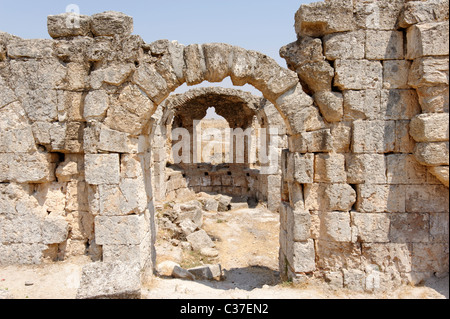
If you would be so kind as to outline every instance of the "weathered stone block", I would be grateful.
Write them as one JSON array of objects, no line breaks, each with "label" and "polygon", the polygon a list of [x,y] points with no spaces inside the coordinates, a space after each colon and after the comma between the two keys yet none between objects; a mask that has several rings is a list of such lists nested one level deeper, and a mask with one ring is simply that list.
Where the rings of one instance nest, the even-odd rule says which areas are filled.
[{"label": "weathered stone block", "polygon": [[380,243],[385,243],[390,242],[390,225],[391,223],[389,215],[384,213],[365,213],[351,212],[352,224],[352,233],[353,241],[371,242]]},{"label": "weathered stone block", "polygon": [[347,176],[345,170],[345,156],[341,154],[316,154],[314,164],[314,182],[331,183],[345,183],[347,180]]},{"label": "weathered stone block", "polygon": [[84,108],[84,117],[87,121],[94,120],[103,120],[109,107],[109,98],[108,94],[104,91],[93,91],[88,93],[85,99]]},{"label": "weathered stone block", "polygon": [[285,59],[288,65],[289,69],[294,70],[300,66],[306,63],[322,62],[325,60],[325,56],[323,54],[322,40],[319,38],[313,38],[306,36],[300,38],[295,42],[289,44],[285,46],[280,49],[280,56]]},{"label": "weathered stone block", "polygon": [[449,187],[449,166],[440,166],[436,167],[431,167],[429,168],[429,172],[433,175],[446,186]]},{"label": "weathered stone block", "polygon": [[328,91],[332,91],[333,79],[335,73],[333,68],[328,62],[324,61],[320,61],[318,62],[308,62],[301,65],[295,70],[302,83],[303,83],[313,92]]},{"label": "weathered stone block", "polygon": [[113,36],[117,35],[122,36],[129,36],[133,31],[133,18],[120,12],[108,11],[98,14],[94,14],[91,18],[91,29],[92,33],[96,36]]},{"label": "weathered stone block", "polygon": [[9,244],[5,245],[0,243],[0,265],[27,265],[40,264],[42,261],[43,251],[47,249],[47,246],[43,244],[23,244]]},{"label": "weathered stone block", "polygon": [[407,243],[362,243],[363,261],[366,265],[375,265],[379,267],[381,272],[398,272],[407,273],[411,271],[411,259],[412,245]]},{"label": "weathered stone block", "polygon": [[295,29],[298,36],[303,36],[320,37],[324,35],[332,33],[350,31],[354,29],[353,10],[353,4],[343,1],[334,1],[332,2],[319,2],[302,5],[295,16]]},{"label": "weathered stone block", "polygon": [[368,2],[364,1],[358,1],[354,3],[355,18],[356,24],[359,28],[375,30],[392,30],[397,29],[397,21],[404,4],[404,0],[392,0],[390,1],[372,1]]},{"label": "weathered stone block", "polygon": [[429,213],[430,227],[430,240],[433,242],[440,242],[449,243],[449,214],[445,213]]},{"label": "weathered stone block", "polygon": [[434,213],[443,212],[449,213],[449,195],[448,188],[442,185],[410,185],[406,187],[406,192],[404,192],[406,196],[406,211],[415,213],[430,212],[436,212]]},{"label": "weathered stone block", "polygon": [[352,120],[363,119],[372,120],[380,118],[381,106],[381,92],[378,90],[346,90],[343,92],[344,102],[344,120]]},{"label": "weathered stone block", "polygon": [[351,226],[350,213],[346,212],[319,212],[320,224],[320,240],[328,240],[338,242],[352,242],[352,230]]},{"label": "weathered stone block", "polygon": [[335,77],[334,84],[342,90],[352,90],[375,89],[380,89],[382,85],[383,73],[381,62],[377,61],[357,60],[337,60],[335,63]]},{"label": "weathered stone block", "polygon": [[206,69],[205,76],[204,80],[211,82],[221,82],[225,78],[230,75],[230,69],[232,53],[232,46],[227,44],[211,43],[213,44],[205,44],[202,46],[205,62]]},{"label": "weathered stone block", "polygon": [[48,16],[47,21],[48,32],[51,37],[55,39],[63,37],[84,36],[90,36],[90,16],[82,15],[70,12],[61,14],[57,15],[52,15]]},{"label": "weathered stone block", "polygon": [[54,180],[54,174],[55,166],[51,154],[35,152],[37,153],[25,154],[0,153],[0,181],[23,183],[45,183]]},{"label": "weathered stone block", "polygon": [[423,57],[414,60],[411,67],[410,72],[408,79],[408,84],[413,87],[424,87],[444,85],[448,86],[449,82],[449,61],[448,57]]},{"label": "weathered stone block", "polygon": [[293,264],[291,265],[296,273],[305,272],[311,272],[315,270],[315,253],[314,240],[310,239],[305,242],[297,242],[293,243]]},{"label": "weathered stone block", "polygon": [[403,32],[399,31],[376,31],[368,30],[366,33],[366,58],[372,60],[386,60],[399,59],[399,60],[404,58],[403,51],[404,53],[403,41]]},{"label": "weathered stone block", "polygon": [[405,3],[404,8],[400,16],[399,21],[399,27],[406,28],[415,24],[439,21],[444,21],[449,19],[449,5],[448,1],[444,0],[430,0],[425,2],[419,1],[410,1]]},{"label": "weathered stone block", "polygon": [[141,295],[141,270],[138,263],[113,262],[109,263],[103,262],[98,262],[96,263],[92,263],[83,267],[82,275],[79,289],[78,289],[76,299],[139,299]]},{"label": "weathered stone block", "polygon": [[119,184],[120,176],[120,165],[119,154],[85,154],[85,170],[86,182],[92,185],[111,184]]},{"label": "weathered stone block", "polygon": [[65,218],[61,216],[49,216],[44,219],[42,227],[42,242],[45,244],[58,244],[66,241],[69,233],[69,225]]},{"label": "weathered stone block", "polygon": [[374,121],[357,121],[353,122],[353,133],[352,144],[353,152],[358,153],[386,153],[391,152],[394,150],[396,134],[395,133],[395,121],[380,121],[376,120]]},{"label": "weathered stone block", "polygon": [[417,143],[414,152],[414,154],[418,162],[424,165],[429,166],[436,166],[449,165],[449,142],[433,142],[429,143]]},{"label": "weathered stone block", "polygon": [[409,88],[408,83],[409,70],[411,66],[411,62],[406,60],[387,60],[383,62],[383,82],[384,80],[383,87],[386,89],[404,89]]},{"label": "weathered stone block", "polygon": [[128,146],[129,142],[128,135],[125,133],[109,129],[105,127],[102,127],[99,138],[98,149],[102,151],[114,152],[121,153],[126,153],[130,150]]},{"label": "weathered stone block", "polygon": [[381,100],[379,119],[394,120],[409,120],[420,113],[420,106],[418,100],[417,93],[413,90],[399,90],[394,89],[390,90],[381,90]]},{"label": "weathered stone block", "polygon": [[185,73],[186,81],[187,85],[193,85],[200,84],[205,78],[206,68],[206,64],[202,46],[197,44],[193,44],[186,47],[184,51],[184,57],[186,65]]},{"label": "weathered stone block", "polygon": [[110,85],[119,86],[125,82],[133,73],[136,69],[133,64],[116,64],[118,65],[113,65],[106,68],[99,69],[94,71],[90,74],[90,85],[92,89],[97,90],[101,89],[101,88],[104,83]]},{"label": "weathered stone block", "polygon": [[332,148],[335,152],[340,153],[345,153],[349,152],[351,143],[352,135],[352,126],[351,122],[338,122],[336,123],[332,123],[331,128],[331,135],[333,138]]},{"label": "weathered stone block", "polygon": [[445,273],[449,271],[449,247],[448,243],[413,243],[412,256],[412,271],[421,272],[430,272]]},{"label": "weathered stone block", "polygon": [[145,237],[148,232],[148,221],[146,221],[144,215],[136,216],[138,215],[133,215],[129,216],[97,216],[95,219],[95,227],[96,243],[100,245],[139,245]]},{"label": "weathered stone block", "polygon": [[342,271],[342,269],[362,269],[361,256],[361,247],[360,243],[348,243],[318,240],[317,239],[316,244],[317,268],[324,270],[338,271]]},{"label": "weathered stone block", "polygon": [[214,248],[215,246],[213,242],[206,232],[204,230],[200,230],[191,234],[186,237],[188,242],[191,243],[193,250],[198,251],[205,247]]},{"label": "weathered stone block", "polygon": [[350,185],[346,184],[312,184],[308,185],[305,185],[304,191],[305,201],[305,208],[309,210],[322,211],[350,211],[356,200],[356,192]]},{"label": "weathered stone block", "polygon": [[423,113],[449,113],[449,85],[441,85],[439,86],[425,87],[421,87],[417,88],[418,98],[419,96],[419,102],[421,106]]},{"label": "weathered stone block", "polygon": [[428,242],[430,229],[429,228],[429,214],[407,213],[401,213],[397,214],[390,214],[390,228],[389,237],[391,242],[398,243],[407,243]]},{"label": "weathered stone block", "polygon": [[[413,60],[420,57],[427,56],[449,56],[449,21],[444,22],[428,23],[413,26],[407,29],[407,59]],[[437,38],[441,39],[440,41],[436,41]]]},{"label": "weathered stone block", "polygon": [[338,33],[326,35],[323,39],[324,51],[325,56],[329,60],[346,59],[355,60],[360,59],[364,59],[365,55],[365,41],[366,36],[363,30],[359,30],[361,31],[357,31],[342,33]]},{"label": "weathered stone block", "polygon": [[418,116],[411,120],[410,127],[410,133],[416,142],[434,142],[449,141],[449,118],[448,114],[444,113],[440,113],[438,114],[422,114]]},{"label": "weathered stone block", "polygon": [[321,91],[314,95],[314,99],[317,104],[318,105],[322,115],[330,123],[334,122],[338,122],[342,120],[344,111],[343,110],[343,97],[341,93],[325,91]]},{"label": "weathered stone block", "polygon": [[350,184],[384,184],[386,181],[386,163],[385,156],[381,154],[351,154],[347,156],[347,182]]},{"label": "weathered stone block", "polygon": [[390,184],[422,184],[426,182],[427,171],[425,167],[418,163],[414,156],[409,154],[389,154],[386,158],[386,172],[387,182]]},{"label": "weathered stone block", "polygon": [[405,192],[406,194],[405,186],[397,185],[385,185],[363,184],[359,184],[357,187],[357,194],[358,196],[356,206],[357,211],[362,212],[405,212]]}]

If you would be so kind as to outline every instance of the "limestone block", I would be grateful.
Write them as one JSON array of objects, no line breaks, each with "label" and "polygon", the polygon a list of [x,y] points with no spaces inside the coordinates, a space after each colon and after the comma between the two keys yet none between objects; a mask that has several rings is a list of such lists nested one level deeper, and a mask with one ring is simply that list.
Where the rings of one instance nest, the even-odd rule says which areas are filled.
[{"label": "limestone block", "polygon": [[27,214],[7,216],[1,215],[0,218],[0,238],[2,243],[16,243],[33,244],[42,243],[42,218],[28,211]]},{"label": "limestone block", "polygon": [[342,271],[342,269],[359,269],[362,267],[361,260],[361,247],[360,243],[349,243],[318,240],[316,242],[317,268],[324,270],[338,271]]},{"label": "limestone block", "polygon": [[346,184],[308,184],[304,186],[305,208],[309,210],[324,211],[350,211],[356,200],[356,192],[350,185]]},{"label": "limestone block", "polygon": [[84,108],[84,117],[87,121],[94,120],[103,120],[106,115],[109,105],[109,98],[108,94],[104,91],[92,91],[87,94],[85,99]]},{"label": "limestone block", "polygon": [[14,102],[0,109],[0,152],[5,153],[26,153],[36,151],[36,147],[34,138],[32,128],[29,124],[25,113],[19,102]]},{"label": "limestone block", "polygon": [[94,237],[94,215],[89,212],[84,212],[74,211],[67,215],[66,219],[70,225],[71,236],[70,234],[71,239],[77,240],[81,240]]},{"label": "limestone block", "polygon": [[143,162],[144,160],[139,156],[137,155],[123,154],[121,156],[121,177],[124,178],[133,178],[142,177],[144,168],[143,167]]},{"label": "limestone block", "polygon": [[408,84],[413,87],[427,87],[432,86],[447,85],[448,87],[449,81],[449,61],[448,57],[423,57],[414,60],[411,67],[409,76],[408,80]]},{"label": "limestone block", "polygon": [[343,94],[336,92],[322,91],[314,94],[314,99],[319,107],[321,113],[325,119],[329,122],[338,122],[342,120],[344,111],[343,110]]},{"label": "limestone block", "polygon": [[[300,66],[306,63],[322,62],[326,59],[323,54],[322,40],[318,38],[313,38],[306,36],[300,38],[295,42],[291,43],[285,46],[280,49],[280,56],[286,60],[289,69],[294,70]],[[330,46],[335,43],[330,40]]]},{"label": "limestone block", "polygon": [[12,59],[28,58],[37,59],[51,58],[53,54],[53,44],[51,40],[33,39],[15,39],[8,42],[7,48],[8,57]]},{"label": "limestone block", "polygon": [[5,245],[0,243],[0,264],[5,265],[27,265],[40,264],[42,261],[43,251],[47,249],[47,246],[43,244],[9,244]]},{"label": "limestone block", "polygon": [[404,89],[409,88],[408,84],[408,80],[409,70],[411,66],[411,62],[406,60],[387,60],[383,62],[383,87],[386,89]]},{"label": "limestone block", "polygon": [[299,66],[296,71],[301,80],[312,92],[327,91],[331,91],[333,83],[334,71],[333,67],[331,67],[329,63],[325,61],[320,61],[318,62],[311,62],[305,63]]},{"label": "limestone block", "polygon": [[449,201],[448,188],[442,185],[411,185],[406,188],[406,212],[415,212],[419,213],[424,212],[433,212],[437,213],[442,212],[449,212]]},{"label": "limestone block", "polygon": [[108,263],[104,262],[95,262],[87,265],[83,267],[80,286],[77,292],[76,299],[140,299],[141,295],[141,270],[138,263],[122,262],[112,262]]},{"label": "limestone block", "polygon": [[91,16],[91,29],[92,33],[96,36],[113,36],[117,35],[122,36],[129,36],[133,31],[133,18],[122,13],[118,12],[108,11]]},{"label": "limestone block", "polygon": [[202,46],[205,62],[206,69],[205,76],[204,80],[214,83],[215,82],[221,82],[225,78],[230,75],[230,68],[233,50],[231,45],[218,43],[213,43],[209,44],[205,44]]},{"label": "limestone block", "polygon": [[353,133],[352,144],[353,152],[358,153],[387,153],[394,150],[395,140],[395,121],[380,121],[376,120],[374,121],[357,121],[353,122]]},{"label": "limestone block", "polygon": [[51,15],[47,17],[47,24],[48,32],[51,37],[55,39],[63,37],[86,36],[90,36],[90,16],[82,15],[71,12],[61,14],[57,15]]},{"label": "limestone block", "polygon": [[435,167],[430,167],[429,170],[431,174],[432,174],[440,181],[446,186],[449,187],[449,167],[447,166],[439,166]]},{"label": "limestone block", "polygon": [[410,128],[409,124],[410,122],[406,120],[401,120],[403,121],[396,121],[396,136],[395,147],[394,152],[399,153],[413,153],[415,145],[415,143],[409,132]]},{"label": "limestone block", "polygon": [[22,105],[29,119],[33,121],[43,121],[52,122],[58,120],[58,110],[57,91],[51,90],[37,89],[39,90],[31,90],[26,92],[26,93],[22,98]]},{"label": "limestone block", "polygon": [[294,210],[303,210],[305,209],[304,205],[303,194],[303,190],[301,184],[297,183],[288,183],[289,197],[290,202],[291,206]]},{"label": "limestone block", "polygon": [[100,150],[109,152],[126,153],[129,151],[128,142],[129,142],[128,135],[125,133],[109,129],[105,127],[101,128],[99,141],[98,146],[99,151]]},{"label": "limestone block", "polygon": [[308,154],[302,155],[298,153],[291,153],[288,159],[288,165],[286,175],[288,179],[292,176],[294,181],[301,184],[307,184],[313,182],[314,174],[314,154]]},{"label": "limestone block", "polygon": [[166,81],[157,71],[155,65],[151,64],[142,64],[136,71],[133,76],[133,82],[141,88],[151,100],[153,102],[157,104],[161,103],[168,96],[170,92],[169,88]]},{"label": "limestone block", "polygon": [[438,166],[449,165],[449,142],[434,142],[430,143],[417,143],[415,148],[414,153],[418,162],[424,165],[429,166]]},{"label": "limestone block", "polygon": [[421,272],[431,272],[444,273],[448,272],[449,266],[449,260],[448,256],[449,252],[449,247],[448,243],[413,243],[412,256],[412,271]]},{"label": "limestone block", "polygon": [[386,185],[364,184],[360,184],[356,186],[357,192],[356,210],[360,212],[370,213],[393,212],[405,212],[406,210],[405,204],[406,198],[406,186],[400,185]]},{"label": "limestone block", "polygon": [[401,14],[399,20],[399,27],[406,28],[414,24],[424,23],[438,21],[444,21],[449,19],[449,5],[448,1],[444,0],[430,0],[425,2],[419,1],[412,1],[405,3],[404,9]]},{"label": "limestone block", "polygon": [[362,243],[363,261],[365,265],[375,265],[379,267],[380,271],[385,272],[399,272],[406,273],[411,271],[411,257],[412,245],[407,243]]},{"label": "limestone block", "polygon": [[288,129],[295,134],[302,132],[308,128],[312,128],[321,126],[319,115],[316,109],[312,109],[313,99],[304,92],[300,84],[284,94],[276,102],[277,106],[287,118],[290,126]]},{"label": "limestone block", "polygon": [[365,40],[366,36],[363,30],[348,32],[342,33],[338,33],[327,35],[323,38],[324,50],[324,54],[328,60],[347,59],[354,60],[361,59],[365,59]]},{"label": "limestone block", "polygon": [[419,102],[421,106],[423,113],[438,113],[449,112],[449,85],[441,85],[439,86],[425,87],[421,87],[417,88],[418,98],[419,96]]},{"label": "limestone block", "polygon": [[381,90],[381,99],[380,114],[379,119],[394,120],[409,120],[420,113],[420,107],[417,96],[415,90],[399,90],[394,89],[390,90]]},{"label": "limestone block", "polygon": [[338,153],[345,153],[349,152],[351,143],[352,133],[352,124],[349,122],[338,122],[336,123],[332,123],[330,132],[333,139],[332,149]]},{"label": "limestone block", "polygon": [[344,102],[344,120],[350,120],[365,119],[372,120],[380,118],[381,108],[381,92],[378,90],[346,90],[343,92]]},{"label": "limestone block", "polygon": [[386,181],[386,162],[384,154],[351,154],[346,157],[347,165],[347,182],[350,184],[384,184]]},{"label": "limestone block", "polygon": [[400,60],[404,58],[403,36],[403,32],[399,31],[376,31],[368,30],[366,33],[366,58],[370,60],[389,60],[396,59]]},{"label": "limestone block", "polygon": [[84,182],[72,181],[67,184],[66,201],[66,211],[89,211],[88,199],[88,195],[87,184]]},{"label": "limestone block", "polygon": [[357,27],[364,29],[381,30],[392,30],[397,29],[397,20],[403,8],[404,0],[393,0],[389,1],[355,1],[355,19]]},{"label": "limestone block", "polygon": [[291,265],[296,273],[305,273],[314,271],[316,267],[315,260],[315,251],[314,242],[311,238],[304,242],[297,242],[293,243],[293,264]]},{"label": "limestone block", "polygon": [[314,164],[314,182],[331,183],[345,183],[347,180],[347,175],[345,169],[345,156],[341,154],[316,154]]},{"label": "limestone block", "polygon": [[149,98],[144,95],[137,86],[131,85],[125,87],[119,95],[110,100],[111,104],[104,123],[112,129],[131,134],[134,136],[138,136],[141,132],[143,128],[148,122],[155,109],[155,106]]},{"label": "limestone block", "polygon": [[430,229],[429,228],[429,214],[407,213],[400,214],[392,214],[390,217],[391,222],[390,227],[389,237],[391,242],[398,243],[407,243],[428,242]]},{"label": "limestone block", "polygon": [[[407,59],[413,60],[420,57],[427,56],[442,56],[449,55],[449,21],[444,22],[428,23],[413,26],[407,29]],[[438,41],[435,39],[441,39]]]},{"label": "limestone block", "polygon": [[86,182],[92,185],[111,184],[119,184],[120,174],[120,163],[118,154],[85,154],[85,168]]},{"label": "limestone block", "polygon": [[84,121],[83,114],[85,96],[84,93],[80,92],[62,91],[58,91],[57,94],[58,104],[57,109],[58,107],[58,121],[60,122],[71,121],[75,121],[80,122]]},{"label": "limestone block", "polygon": [[58,165],[56,170],[55,175],[60,182],[65,182],[69,181],[73,179],[80,179],[84,177],[84,158],[82,155],[70,154],[66,154],[64,162]]},{"label": "limestone block", "polygon": [[429,217],[430,221],[430,240],[433,242],[449,242],[449,214],[443,213],[431,213]]},{"label": "limestone block", "polygon": [[52,216],[50,215],[44,219],[42,227],[42,242],[45,244],[58,244],[66,241],[69,233],[69,225],[65,218],[61,216]]},{"label": "limestone block", "polygon": [[303,140],[302,142],[307,148],[308,152],[314,153],[325,152],[330,152],[333,148],[333,139],[330,129],[324,129],[311,132],[302,133],[301,136]]},{"label": "limestone block", "polygon": [[345,1],[331,1],[329,2],[318,2],[302,5],[295,16],[295,29],[298,36],[303,36],[320,37],[327,34],[341,32],[350,31],[354,29],[353,10],[353,4]]},{"label": "limestone block", "polygon": [[223,279],[223,273],[222,268],[220,264],[215,264],[217,265],[203,265],[201,266],[188,269],[188,272],[192,274],[196,279],[197,280],[215,280],[219,281]]},{"label": "limestone block", "polygon": [[237,86],[242,86],[248,83],[253,77],[258,58],[258,56],[242,48],[234,46],[233,49],[233,57],[230,70],[230,76],[233,84]]},{"label": "limestone block", "polygon": [[133,179],[125,178],[121,180],[119,187],[116,185],[99,185],[99,202],[100,214],[103,216],[120,216],[134,214],[138,214],[144,212],[147,206],[147,195],[145,186],[142,178]]},{"label": "limestone block", "polygon": [[281,216],[282,224],[286,229],[288,236],[292,236],[291,238],[295,241],[299,242],[308,240],[311,236],[311,217],[309,212],[304,210],[297,210],[293,209],[288,205],[282,204],[280,207],[280,212]]},{"label": "limestone block", "polygon": [[110,262],[130,262],[128,261],[138,262],[141,268],[148,267],[149,259],[151,253],[150,242],[150,235],[149,233],[143,241],[142,241],[140,245],[103,245],[102,248],[103,257],[102,261],[107,263]]},{"label": "limestone block", "polygon": [[0,109],[12,102],[13,102],[17,99],[13,91],[13,90],[10,89],[7,84],[1,76],[0,78]]},{"label": "limestone block", "polygon": [[392,184],[420,184],[425,183],[426,179],[427,172],[426,168],[417,161],[413,155],[407,154],[390,154],[386,156],[386,171],[387,183]]},{"label": "limestone block", "polygon": [[50,183],[42,184],[38,185],[34,196],[45,209],[47,213],[56,216],[64,216],[65,212],[66,204],[66,197],[67,187],[65,183],[56,182],[54,183]]},{"label": "limestone block", "polygon": [[133,73],[136,69],[133,64],[119,64],[117,65],[113,65],[106,68],[99,69],[92,72],[90,76],[90,85],[93,90],[98,90],[102,87],[103,83],[109,84],[110,85],[119,86],[125,82]]},{"label": "limestone block", "polygon": [[193,250],[198,251],[205,247],[214,248],[215,246],[213,242],[206,232],[204,230],[200,230],[191,234],[186,237],[188,242],[191,243]]},{"label": "limestone block", "polygon": [[422,114],[418,116],[411,120],[410,127],[410,133],[416,142],[434,142],[449,141],[449,117],[447,113],[439,113],[437,114]]},{"label": "limestone block", "polygon": [[352,230],[351,226],[350,213],[346,212],[319,212],[320,224],[320,240],[328,240],[338,242],[352,242]]},{"label": "limestone block", "polygon": [[351,212],[353,231],[352,235],[354,240],[357,241],[379,243],[385,243],[390,242],[390,227],[391,221],[389,215],[384,213],[363,213]]},{"label": "limestone block", "polygon": [[205,59],[202,46],[197,44],[193,44],[186,47],[184,51],[184,59],[186,64],[185,75],[187,85],[193,85],[200,84],[205,79],[206,67]]},{"label": "limestone block", "polygon": [[34,152],[36,153],[25,154],[0,153],[0,181],[23,183],[45,183],[54,180],[54,174],[55,166],[52,160],[52,156],[47,153]]},{"label": "limestone block", "polygon": [[378,61],[356,60],[337,60],[335,63],[335,75],[334,84],[342,90],[349,90],[378,89],[382,86],[383,75],[382,64]]},{"label": "limestone block", "polygon": [[99,216],[95,217],[95,227],[96,243],[100,245],[139,245],[145,237],[148,231],[148,221],[146,221],[144,215],[132,215],[128,216]]}]

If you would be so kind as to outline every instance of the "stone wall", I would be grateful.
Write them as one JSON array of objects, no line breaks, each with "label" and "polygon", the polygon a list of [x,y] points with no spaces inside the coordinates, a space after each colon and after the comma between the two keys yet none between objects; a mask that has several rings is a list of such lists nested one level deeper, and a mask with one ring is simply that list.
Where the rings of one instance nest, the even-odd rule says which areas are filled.
[{"label": "stone wall", "polygon": [[[355,289],[388,289],[394,285],[419,281],[430,276],[448,272],[448,124],[448,2],[440,0],[418,1],[357,1],[331,0],[301,6],[295,17],[298,40],[280,50],[290,69],[284,69],[264,54],[220,43],[183,45],[165,40],[146,43],[132,32],[132,18],[121,13],[109,12],[88,16],[65,14],[48,17],[49,33],[54,40],[26,40],[4,33],[0,37],[0,264],[42,263],[44,256],[59,261],[70,255],[87,254],[103,262],[90,268],[96,272],[106,272],[122,262],[131,266],[114,269],[138,269],[144,280],[153,268],[155,227],[153,202],[155,158],[153,147],[165,133],[154,129],[166,98],[181,84],[195,85],[204,81],[219,82],[229,76],[235,85],[249,84],[257,88],[279,113],[286,130],[287,148],[281,153],[280,232],[280,271],[283,278],[305,279],[312,276],[322,278],[333,285]],[[80,23],[68,27],[67,20],[77,19]]]},{"label": "stone wall", "polygon": [[280,261],[282,266],[294,273],[316,273],[334,285],[357,289],[374,289],[374,277],[378,286],[396,285],[402,282],[417,282],[431,275],[448,272],[448,164],[449,134],[448,93],[448,38],[449,30],[447,1],[328,1],[302,5],[294,18],[298,40],[282,48],[280,53],[286,60],[290,69],[297,73],[305,91],[312,96],[332,136],[328,144],[312,150],[302,142],[317,138],[314,134],[301,134],[295,141],[294,154],[286,152],[285,181],[290,198],[286,198],[282,216],[287,222],[281,224],[294,228],[293,244],[288,229],[282,229],[281,251],[285,256],[294,256]]}]

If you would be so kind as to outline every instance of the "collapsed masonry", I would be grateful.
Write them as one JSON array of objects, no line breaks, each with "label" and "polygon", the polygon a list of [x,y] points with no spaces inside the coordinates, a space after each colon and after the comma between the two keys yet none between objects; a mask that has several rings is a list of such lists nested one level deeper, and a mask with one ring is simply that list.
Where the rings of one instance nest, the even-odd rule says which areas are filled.
[{"label": "collapsed masonry", "polygon": [[355,289],[385,289],[405,283],[415,283],[431,276],[448,272],[449,179],[448,56],[448,2],[444,0],[414,1],[348,1],[331,0],[301,6],[295,17],[298,40],[280,50],[290,70],[278,66],[275,61],[260,53],[225,44],[183,45],[165,40],[147,43],[133,33],[132,17],[110,11],[90,16],[57,15],[48,17],[48,28],[53,40],[25,40],[2,32],[0,37],[0,264],[38,264],[45,259],[60,260],[74,255],[89,254],[95,262],[85,268],[79,297],[139,297],[139,285],[151,276],[154,266],[155,223],[152,181],[155,113],[172,91],[184,83],[195,85],[204,81],[220,82],[229,75],[235,85],[253,84],[276,109],[285,123],[288,144],[281,154],[280,211],[280,272],[284,278],[323,278],[333,285]]}]

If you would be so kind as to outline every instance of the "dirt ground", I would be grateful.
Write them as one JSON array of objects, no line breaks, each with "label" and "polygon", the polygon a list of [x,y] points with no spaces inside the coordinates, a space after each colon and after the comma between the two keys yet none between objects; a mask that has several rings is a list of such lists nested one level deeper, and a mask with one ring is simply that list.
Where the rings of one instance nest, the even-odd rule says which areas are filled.
[{"label": "dirt ground", "polygon": [[[222,213],[206,213],[203,229],[214,239],[220,255],[213,261],[221,264],[226,276],[224,281],[218,282],[155,278],[150,285],[142,288],[142,299],[449,299],[449,278],[432,278],[420,287],[405,286],[388,293],[371,294],[354,292],[343,289],[335,290],[327,286],[319,285],[294,286],[293,284],[280,282],[278,275],[278,237],[279,225],[278,216],[260,206],[254,209],[245,209]],[[0,298],[31,299],[75,299],[83,265],[90,262],[88,257],[83,256],[56,263],[28,266],[12,266],[0,267]]]}]

